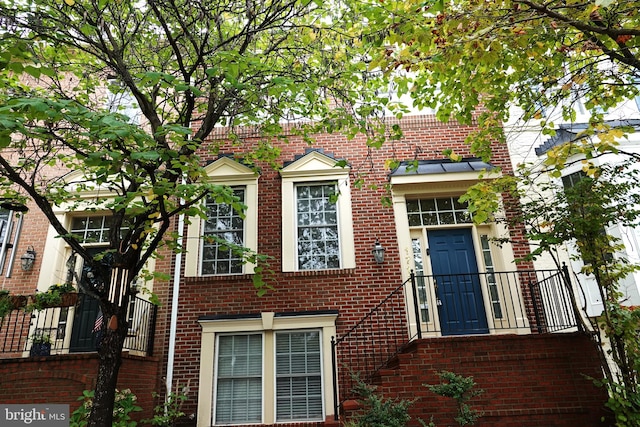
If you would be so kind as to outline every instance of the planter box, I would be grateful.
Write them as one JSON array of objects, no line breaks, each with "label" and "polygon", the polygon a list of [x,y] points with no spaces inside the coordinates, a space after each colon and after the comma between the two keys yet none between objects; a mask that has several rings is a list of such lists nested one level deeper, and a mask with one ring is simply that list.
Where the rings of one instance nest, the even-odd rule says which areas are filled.
[{"label": "planter box", "polygon": [[72,292],[68,293],[60,294],[60,301],[55,303],[47,302],[43,302],[41,299],[39,300],[41,294],[31,295],[32,307],[36,309],[42,309],[58,307],[67,307],[76,305],[78,301],[79,297],[78,292]]},{"label": "planter box", "polygon": [[63,307],[73,306],[77,304],[79,297],[78,293],[66,293],[61,296],[61,301],[60,306]]},{"label": "planter box", "polygon": [[51,344],[49,343],[33,343],[30,350],[30,355],[31,357],[42,356],[49,356],[51,352]]},{"label": "planter box", "polygon": [[17,309],[25,308],[28,302],[28,297],[24,295],[10,295],[9,298],[11,302],[12,309],[16,310]]}]

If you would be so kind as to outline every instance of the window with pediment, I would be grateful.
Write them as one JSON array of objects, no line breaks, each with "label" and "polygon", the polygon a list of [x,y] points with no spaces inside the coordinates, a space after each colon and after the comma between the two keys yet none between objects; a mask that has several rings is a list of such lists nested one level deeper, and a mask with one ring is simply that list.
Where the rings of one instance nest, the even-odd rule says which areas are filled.
[{"label": "window with pediment", "polygon": [[192,218],[187,230],[185,266],[186,277],[228,275],[253,273],[254,265],[245,261],[239,248],[247,248],[253,251],[257,250],[258,174],[248,167],[228,157],[221,157],[204,168],[211,183],[232,187],[234,195],[240,203],[246,207],[244,212],[237,211],[229,204],[217,202],[211,198],[205,201],[207,219]]},{"label": "window with pediment", "polygon": [[312,150],[284,167],[281,171],[282,181],[282,205],[283,227],[282,233],[283,271],[321,270],[355,268],[353,227],[349,175],[349,168],[336,165],[336,160],[321,152]]}]

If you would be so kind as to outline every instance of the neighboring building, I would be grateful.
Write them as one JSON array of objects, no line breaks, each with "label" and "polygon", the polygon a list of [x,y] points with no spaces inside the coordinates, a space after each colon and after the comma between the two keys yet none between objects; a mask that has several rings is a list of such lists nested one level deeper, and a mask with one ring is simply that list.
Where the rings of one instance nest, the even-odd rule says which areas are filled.
[{"label": "neighboring building", "polygon": [[[564,122],[558,114],[546,118],[557,124],[555,137],[542,136],[538,122],[523,123],[517,119],[520,112],[515,107],[512,113],[513,121],[505,125],[505,132],[507,136],[510,154],[514,166],[520,163],[529,163],[541,170],[548,151],[555,147],[572,142],[577,138],[579,133],[587,129],[588,115],[579,101],[574,101],[578,114],[574,123]],[[629,159],[627,152],[636,155],[640,153],[640,97],[622,104],[605,115],[605,123],[612,127],[625,126],[636,130],[620,140],[620,154],[610,153],[590,160],[596,165],[612,165],[619,164]],[[577,291],[581,306],[585,307],[588,316],[599,316],[603,309],[601,296],[593,276],[581,273],[583,264],[574,245],[569,244],[565,247],[558,248],[559,259],[571,266],[572,271],[577,274],[579,287]],[[610,224],[605,231],[610,235],[619,239],[624,244],[624,250],[614,255],[625,258],[632,264],[638,265],[640,261],[640,230],[636,227],[627,227],[620,224]],[[620,291],[624,294],[620,303],[630,306],[640,305],[640,273],[634,272],[620,282]],[[567,160],[567,165],[557,183],[560,188],[572,186],[582,173],[583,157],[573,156]],[[535,265],[539,268],[551,265],[551,261],[543,256]]]},{"label": "neighboring building", "polygon": [[[261,164],[258,172],[242,163],[243,152],[225,143],[226,129],[219,128],[209,141],[223,144],[219,155],[200,153],[211,181],[231,186],[247,208],[243,215],[212,200],[206,201],[210,213],[208,219],[186,218],[181,230],[187,252],[176,256],[166,252],[149,267],[172,276],[168,282],[156,280],[151,286],[162,302],[157,313],[141,301],[131,312],[132,341],[119,381],[140,396],[151,387],[161,391],[165,376],[174,392],[189,386],[188,399],[183,409],[191,418],[185,422],[200,425],[269,425],[324,426],[337,425],[336,417],[348,415],[351,389],[350,371],[358,372],[366,381],[375,381],[389,398],[420,398],[411,415],[444,424],[455,408],[431,397],[423,384],[438,381],[434,372],[445,369],[474,377],[486,394],[479,403],[487,425],[551,426],[598,425],[605,397],[583,374],[599,377],[599,363],[587,335],[579,333],[557,270],[533,270],[531,263],[514,263],[528,252],[527,244],[495,244],[492,239],[508,233],[521,242],[522,228],[508,230],[498,223],[475,225],[459,198],[471,184],[496,176],[494,165],[509,174],[512,168],[506,146],[496,146],[493,165],[468,156],[454,163],[441,155],[447,147],[468,154],[465,138],[475,127],[437,121],[433,115],[414,115],[398,121],[405,136],[378,149],[367,147],[363,136],[317,135],[312,146],[292,134],[281,145],[281,167],[278,171]],[[69,253],[35,210],[27,214],[17,254],[32,246],[37,256],[33,269],[7,281],[7,285],[26,293],[37,284],[40,290],[67,277]],[[80,365],[78,357],[91,358],[90,348],[74,347],[74,330],[83,331],[86,346],[94,345],[88,328],[97,316],[80,305],[55,313],[48,327],[66,334],[54,351],[57,358],[21,360],[22,370],[32,376],[49,366]],[[68,212],[62,207],[59,214],[73,229],[86,234],[88,244],[100,246],[100,233],[108,228],[108,218],[99,213]],[[244,263],[223,241],[244,246],[270,257],[265,279],[273,288],[259,296],[252,282],[258,265]],[[0,362],[0,379],[27,353],[13,354]],[[250,128],[237,134],[247,146],[258,141]],[[71,403],[76,387],[57,394],[57,399]],[[0,328],[0,338],[16,320],[14,312]],[[55,374],[42,384],[68,384]],[[137,345],[136,337],[153,340],[153,346]]]}]

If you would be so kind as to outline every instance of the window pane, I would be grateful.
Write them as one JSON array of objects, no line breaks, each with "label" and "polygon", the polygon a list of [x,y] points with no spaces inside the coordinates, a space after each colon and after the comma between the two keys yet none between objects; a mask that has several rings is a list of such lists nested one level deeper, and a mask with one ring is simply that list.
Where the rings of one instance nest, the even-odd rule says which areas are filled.
[{"label": "window pane", "polygon": [[[109,239],[109,231],[112,226],[113,218],[110,216],[101,215],[103,216],[85,216],[72,218],[71,225],[71,233],[78,236],[81,243],[108,243]],[[121,228],[121,233],[127,229],[127,225]]]},{"label": "window pane", "polygon": [[303,332],[276,333],[276,421],[287,421],[318,420],[322,419],[322,391],[320,335],[318,331],[307,331]]},{"label": "window pane", "polygon": [[[208,210],[208,217],[203,226],[203,241],[201,265],[201,274],[205,275],[224,274],[238,274],[243,272],[243,262],[241,252],[234,249],[233,245],[244,246],[244,220],[239,212],[235,211],[230,205],[208,200],[206,206]],[[245,188],[234,188],[233,193],[238,198],[240,203],[244,203]]]},{"label": "window pane", "polygon": [[261,422],[262,394],[262,335],[258,334],[245,335],[220,336],[218,340],[216,393],[215,408],[215,418],[216,424],[240,423],[254,423]]},{"label": "window pane", "polygon": [[455,215],[456,223],[470,223],[471,219],[470,214],[466,211],[457,211],[459,212],[455,212]]},{"label": "window pane", "polygon": [[439,215],[439,223],[442,224],[455,224],[455,222],[453,212],[440,212]]},{"label": "window pane", "polygon": [[407,200],[406,204],[407,206],[407,212],[410,213],[420,212],[419,205],[419,201],[417,200]]},{"label": "window pane", "polygon": [[442,211],[443,210],[452,210],[452,202],[451,198],[443,198],[441,199],[436,199],[436,202],[438,210]]},{"label": "window pane", "polygon": [[297,209],[296,215],[297,229],[297,242],[298,268],[302,270],[309,269],[340,268],[339,234],[337,206],[333,198],[336,192],[334,183],[330,185],[300,185],[296,187]]},{"label": "window pane", "polygon": [[424,211],[434,211],[436,210],[436,206],[435,199],[425,199],[418,201],[420,202],[421,210]]},{"label": "window pane", "polygon": [[461,203],[458,198],[453,198],[453,203],[455,211],[456,210],[465,210],[467,207],[466,203]]},{"label": "window pane", "polygon": [[422,225],[421,222],[421,216],[418,214],[410,214],[408,215],[409,221],[409,226],[418,226]]},{"label": "window pane", "polygon": [[422,215],[423,224],[421,225],[437,225],[438,223],[438,218],[436,213],[434,212],[429,212]]},{"label": "window pane", "polygon": [[468,211],[466,204],[458,202],[457,197],[447,197],[449,198],[427,199],[423,199],[416,201],[410,200],[406,202],[407,208],[408,222],[410,227],[426,226],[433,225],[443,225],[465,223],[471,222],[471,216]]},{"label": "window pane", "polygon": [[[503,317],[501,302],[495,275],[493,274],[487,274],[486,279],[491,301],[493,314],[496,319],[502,319]],[[481,235],[480,238],[485,266],[487,272],[493,272],[495,269],[491,254],[491,249],[489,243],[489,239],[487,235]]]},{"label": "window pane", "polygon": [[412,243],[413,254],[417,285],[417,290],[421,313],[421,320],[424,322],[429,322],[430,320],[427,299],[427,292],[424,274],[425,274],[422,250],[422,244],[421,239],[413,238]]}]

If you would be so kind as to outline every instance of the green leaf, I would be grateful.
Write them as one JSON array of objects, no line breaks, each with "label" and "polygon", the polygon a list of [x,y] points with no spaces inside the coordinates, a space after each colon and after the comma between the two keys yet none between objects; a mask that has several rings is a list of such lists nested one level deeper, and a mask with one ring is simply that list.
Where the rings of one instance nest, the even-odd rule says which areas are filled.
[{"label": "green leaf", "polygon": [[137,152],[131,153],[131,158],[134,160],[140,160],[155,161],[159,159],[161,157],[159,152],[153,151],[146,151],[144,152]]}]

